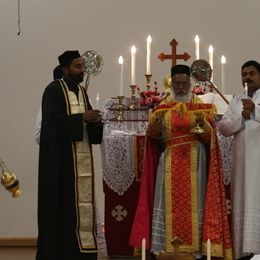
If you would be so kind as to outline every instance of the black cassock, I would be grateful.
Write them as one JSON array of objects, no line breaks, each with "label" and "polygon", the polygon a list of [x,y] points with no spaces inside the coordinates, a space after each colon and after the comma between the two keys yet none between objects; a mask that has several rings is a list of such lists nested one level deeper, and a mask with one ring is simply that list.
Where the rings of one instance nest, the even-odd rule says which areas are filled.
[{"label": "black cassock", "polygon": [[[97,245],[96,247],[96,240],[94,248],[82,248],[77,238],[77,232],[79,220],[76,199],[77,190],[75,190],[75,164],[73,150],[74,143],[83,140],[83,131],[87,131],[90,143],[96,144],[101,142],[103,127],[102,123],[91,123],[84,124],[82,114],[70,114],[68,111],[68,106],[61,82],[57,80],[49,84],[44,92],[42,102],[42,120],[39,159],[38,196],[38,243],[36,260],[67,260],[96,259]],[[85,89],[81,87],[86,103],[86,110],[90,110],[91,108]],[[70,91],[78,92],[78,87],[66,81],[68,87]],[[95,226],[95,214],[93,214],[93,233],[96,233]],[[94,204],[94,195],[93,197],[93,206]]]}]

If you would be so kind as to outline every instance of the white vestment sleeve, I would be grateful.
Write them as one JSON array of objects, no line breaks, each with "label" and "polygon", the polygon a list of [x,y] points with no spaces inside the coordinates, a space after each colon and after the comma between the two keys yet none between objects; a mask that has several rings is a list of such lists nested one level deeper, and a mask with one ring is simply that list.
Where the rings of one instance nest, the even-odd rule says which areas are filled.
[{"label": "white vestment sleeve", "polygon": [[41,128],[42,114],[42,110],[40,106],[37,116],[36,123],[35,135],[35,139],[37,144],[40,144],[40,138]]},{"label": "white vestment sleeve", "polygon": [[253,119],[256,121],[260,122],[260,105],[259,104],[255,104],[255,107],[253,115]]},{"label": "white vestment sleeve", "polygon": [[231,136],[242,129],[244,126],[244,120],[241,113],[242,111],[242,103],[240,99],[240,97],[236,97],[232,99],[227,110],[223,116],[219,123],[220,130],[223,135],[226,136]]}]

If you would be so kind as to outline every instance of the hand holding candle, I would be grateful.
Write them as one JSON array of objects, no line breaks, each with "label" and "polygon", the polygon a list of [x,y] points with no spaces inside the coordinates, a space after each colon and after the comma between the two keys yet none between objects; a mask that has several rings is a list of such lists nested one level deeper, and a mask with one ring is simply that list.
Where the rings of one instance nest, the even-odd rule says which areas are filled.
[{"label": "hand holding candle", "polygon": [[123,96],[123,58],[121,55],[118,60],[118,62],[120,66],[120,70],[119,85],[119,95],[122,96]]},{"label": "hand holding candle", "polygon": [[147,65],[146,74],[149,75],[151,74],[151,43],[152,39],[150,35],[147,37]]},{"label": "hand holding candle", "polygon": [[245,82],[245,86],[244,89],[245,93],[245,97],[248,98],[248,86],[247,82]]},{"label": "hand holding candle", "polygon": [[131,49],[131,85],[136,85],[135,73],[136,67],[135,68],[136,56],[136,47],[133,45]]}]

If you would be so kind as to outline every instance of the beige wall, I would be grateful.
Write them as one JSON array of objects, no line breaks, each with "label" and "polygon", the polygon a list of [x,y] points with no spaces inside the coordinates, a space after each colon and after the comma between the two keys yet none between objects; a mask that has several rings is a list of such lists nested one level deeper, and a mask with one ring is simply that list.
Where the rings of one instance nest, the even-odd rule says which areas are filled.
[{"label": "beige wall", "polygon": [[[130,96],[130,56],[129,51],[132,44],[137,45],[137,83],[142,86],[144,81],[146,49],[145,41],[148,34],[152,35],[152,66],[153,80],[157,80],[160,85],[163,78],[170,70],[170,62],[161,62],[155,57],[162,51],[166,53],[170,51],[169,43],[173,37],[179,41],[178,52],[188,51],[192,57],[187,64],[191,64],[194,57],[194,38],[197,33],[200,37],[201,43],[201,58],[208,59],[207,50],[210,43],[215,48],[214,57],[214,81],[218,86],[221,80],[220,69],[220,58],[223,54],[227,57],[226,74],[226,94],[237,93],[241,90],[240,75],[240,68],[242,63],[249,59],[259,59],[259,16],[260,4],[259,0],[189,0],[176,1],[172,0],[89,0],[33,0],[21,1],[21,35],[17,37],[17,0],[0,0],[0,70],[1,76],[0,89],[0,156],[11,170],[17,174],[24,192],[23,196],[18,199],[12,199],[9,194],[0,186],[0,237],[33,237],[37,234],[36,216],[38,148],[34,141],[34,128],[36,116],[41,100],[41,95],[45,87],[52,78],[52,70],[57,63],[57,56],[67,49],[77,49],[81,52],[91,49],[98,51],[104,59],[103,74],[91,79],[89,94],[91,98],[95,99],[96,92],[100,92],[100,105],[109,97],[117,95],[119,91],[119,70],[117,62],[119,55],[123,55],[125,59],[124,94]],[[102,193],[99,148],[95,148],[98,187],[100,191],[99,202],[102,206]]]}]

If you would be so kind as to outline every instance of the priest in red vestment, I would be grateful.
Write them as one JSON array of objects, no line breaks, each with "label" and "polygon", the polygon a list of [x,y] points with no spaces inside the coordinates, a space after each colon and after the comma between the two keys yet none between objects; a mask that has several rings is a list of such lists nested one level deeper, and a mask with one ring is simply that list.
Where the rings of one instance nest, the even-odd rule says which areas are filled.
[{"label": "priest in red vestment", "polygon": [[[174,96],[174,102],[161,105],[154,109],[150,116],[146,136],[146,145],[143,175],[140,190],[139,200],[130,238],[130,244],[140,248],[142,238],[146,238],[146,248],[156,254],[163,252],[173,252],[172,239],[177,238],[181,241],[180,253],[193,253],[198,257],[207,253],[207,239],[211,241],[211,256],[220,257],[227,259],[232,259],[232,250],[230,230],[227,214],[221,157],[214,124],[215,108],[213,104],[203,104],[191,97],[190,67],[184,65],[176,65],[171,69],[172,85]],[[195,125],[197,127],[194,133]]]}]

